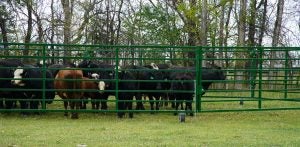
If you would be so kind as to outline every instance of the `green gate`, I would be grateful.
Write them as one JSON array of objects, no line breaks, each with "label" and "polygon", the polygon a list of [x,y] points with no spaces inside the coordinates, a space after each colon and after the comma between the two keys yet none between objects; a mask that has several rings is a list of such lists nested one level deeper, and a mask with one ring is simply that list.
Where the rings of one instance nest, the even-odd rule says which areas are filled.
[{"label": "green gate", "polygon": [[[194,82],[196,89],[187,92],[194,93],[193,104],[193,112],[216,112],[239,111],[276,110],[281,110],[300,109],[300,47],[212,47],[190,46],[161,46],[157,45],[121,46],[93,45],[75,45],[53,44],[0,43],[0,56],[1,60],[13,58],[21,59],[24,63],[33,64],[40,63],[40,69],[44,72],[43,84],[41,89],[45,93],[45,81],[54,79],[45,79],[45,72],[47,68],[47,64],[51,64],[69,62],[76,64],[84,60],[94,60],[113,65],[115,66],[116,74],[126,65],[147,65],[151,63],[162,64],[166,64],[172,66],[196,67],[196,79],[187,82]],[[56,97],[53,104],[46,105],[46,101],[45,94],[39,99],[42,103],[40,108],[36,110],[22,110],[18,107],[10,109],[5,109],[5,101],[21,100],[17,98],[11,99],[3,96],[4,92],[10,91],[35,90],[33,89],[10,89],[3,87],[0,90],[0,112],[13,111],[63,112],[65,112],[61,98]],[[202,68],[217,65],[221,67],[226,76],[226,80],[202,80]],[[75,110],[81,112],[119,112],[116,106],[118,101],[118,97],[110,96],[107,101],[109,105],[108,110],[92,110],[89,105],[87,109]],[[154,110],[154,112],[176,112],[172,107],[163,105],[166,102],[172,103],[172,100],[165,99],[158,101],[162,104],[159,110]],[[135,112],[152,112],[149,108],[149,101],[146,97],[142,101],[146,107],[146,110],[131,110]],[[211,82],[213,83],[203,96],[201,94],[203,91],[202,82]],[[0,66],[0,70],[14,70],[16,67],[4,67]],[[159,82],[172,83],[171,79],[151,82]],[[167,93],[171,91],[168,90],[150,91]],[[189,72],[187,71],[173,70],[171,72]],[[0,76],[0,81],[8,79]],[[118,83],[120,79],[114,79],[114,82]],[[165,69],[164,71],[170,72],[171,69]],[[118,93],[118,88],[113,92]],[[81,89],[83,92],[88,90]],[[137,92],[141,90],[136,89]]]}]

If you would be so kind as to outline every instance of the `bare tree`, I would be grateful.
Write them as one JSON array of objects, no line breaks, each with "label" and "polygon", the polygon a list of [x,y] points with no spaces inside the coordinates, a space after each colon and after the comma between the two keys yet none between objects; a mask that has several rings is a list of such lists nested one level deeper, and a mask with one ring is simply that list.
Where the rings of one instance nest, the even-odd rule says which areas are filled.
[{"label": "bare tree", "polygon": [[[24,1],[26,5],[28,18],[27,23],[27,31],[25,36],[24,43],[26,43],[25,48],[23,51],[23,55],[26,56],[30,55],[29,54],[29,50],[30,46],[27,44],[30,43],[31,39],[32,32],[33,28],[32,23],[33,23],[32,14],[32,5],[33,1],[31,0],[26,0],[28,1]],[[26,62],[28,62],[28,59],[26,58],[23,60]]]},{"label": "bare tree", "polygon": [[[277,6],[276,19],[274,27],[273,35],[272,44],[273,47],[277,47],[279,44],[280,37],[282,26],[283,12],[284,4],[284,0],[278,0]],[[276,60],[273,60],[277,58],[276,51],[271,51],[270,56],[271,56],[270,65],[270,70],[271,68],[269,79],[270,81],[274,80],[275,78],[275,74],[274,67],[275,69]],[[274,86],[271,81],[271,83],[269,85],[271,90],[272,88],[273,90]]]},{"label": "bare tree", "polygon": [[[2,42],[4,43],[8,43],[7,30],[7,21],[8,17],[7,19],[8,14],[6,10],[6,6],[4,5],[0,5],[0,27],[2,35]],[[8,49],[8,45],[6,44],[4,44],[4,55],[9,55]]]},{"label": "bare tree", "polygon": [[[239,21],[238,19],[238,38],[237,45],[240,47],[246,46],[245,45],[246,27],[247,8],[247,0],[240,0]],[[235,62],[235,68],[238,70],[234,73],[236,74],[235,79],[235,80],[240,81],[235,84],[236,89],[241,89],[243,86],[244,75],[243,77],[244,72],[240,70],[243,69],[245,66],[245,62],[241,59],[245,58],[245,54],[244,52],[239,52],[245,49],[243,48],[241,48],[237,50],[238,52],[235,52],[235,56],[236,58],[234,62]]]},{"label": "bare tree", "polygon": [[248,46],[255,46],[256,43],[255,42],[256,25],[256,8],[257,0],[250,0],[250,15],[248,23],[249,27],[248,40]]},{"label": "bare tree", "polygon": [[[71,42],[71,30],[72,16],[73,12],[72,14],[74,4],[74,0],[61,0],[61,3],[63,7],[64,19],[64,31],[63,29],[64,35],[64,42],[62,43],[66,44],[70,44]],[[67,57],[71,56],[71,52],[69,51],[67,47],[65,47],[64,54],[65,57]],[[67,62],[67,60],[64,60],[64,62]]]},{"label": "bare tree", "polygon": [[266,26],[267,12],[267,0],[261,0],[260,5],[263,5],[262,19],[261,20],[259,23],[260,23],[259,28],[259,33],[258,42],[258,46],[262,46],[262,45],[264,34],[266,30]]},{"label": "bare tree", "polygon": [[284,5],[284,0],[278,0],[277,7],[277,12],[275,24],[273,33],[272,46],[274,47],[278,46],[280,38],[281,31],[282,27],[283,11]]}]

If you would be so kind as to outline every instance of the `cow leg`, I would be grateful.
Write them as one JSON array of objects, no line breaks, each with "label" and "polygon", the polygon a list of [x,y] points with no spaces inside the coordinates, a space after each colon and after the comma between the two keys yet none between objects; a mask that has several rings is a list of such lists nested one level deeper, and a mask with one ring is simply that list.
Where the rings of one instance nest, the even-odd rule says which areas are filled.
[{"label": "cow leg", "polygon": [[5,103],[5,108],[8,109],[12,109],[13,107],[13,101],[11,100],[6,100]]},{"label": "cow leg", "polygon": [[91,98],[91,102],[92,110],[96,110],[96,101],[95,103],[96,99],[95,98]]},{"label": "cow leg", "polygon": [[3,100],[4,102],[3,98],[1,98],[0,103],[0,109],[3,109],[4,107],[4,105]]},{"label": "cow leg", "polygon": [[175,102],[175,110],[174,115],[177,115],[178,108],[181,102]]},{"label": "cow leg", "polygon": [[39,103],[40,101],[37,100],[33,98],[31,98],[32,100],[30,102],[30,109],[35,110],[37,111],[34,111],[34,114],[39,114],[39,112],[37,112]]},{"label": "cow leg", "polygon": [[[28,109],[28,105],[27,101],[21,100],[19,101],[20,105],[20,108],[23,109]],[[29,114],[26,112],[21,111],[21,115],[25,116]]]},{"label": "cow leg", "polygon": [[[101,100],[101,110],[107,110],[108,106],[107,107],[107,102],[109,95],[107,94],[106,93],[103,97],[102,95],[100,100]],[[98,102],[98,108],[100,103],[100,102]]]},{"label": "cow leg", "polygon": [[[133,118],[133,112],[130,110],[132,110],[132,101],[128,102],[127,103],[128,110],[132,112],[129,112],[129,118]],[[132,99],[131,98],[131,100],[132,100]]]},{"label": "cow leg", "polygon": [[156,98],[156,103],[155,101],[156,105],[156,110],[159,110],[160,104],[160,100],[159,102],[160,98],[158,95]]},{"label": "cow leg", "polygon": [[[108,107],[107,104],[106,100],[102,100],[101,102],[101,109],[103,110],[107,110]],[[100,104],[100,103],[98,103],[98,108]]]},{"label": "cow leg", "polygon": [[174,94],[172,94],[169,96],[169,100],[171,103],[171,108],[175,108],[176,104],[175,105],[176,102],[175,101]]},{"label": "cow leg", "polygon": [[153,109],[154,111],[154,99],[152,95],[147,96],[149,97],[150,104],[151,114],[154,114]]},{"label": "cow leg", "polygon": [[192,111],[192,102],[191,101],[187,101],[186,104],[186,109],[187,111],[191,111],[190,114],[190,116],[193,116],[194,115]]},{"label": "cow leg", "polygon": [[164,106],[167,107],[169,103],[170,102],[166,101],[169,100],[169,94],[167,93],[165,94],[164,95],[164,100],[166,100],[164,103]]},{"label": "cow leg", "polygon": [[126,114],[124,112],[120,112],[120,110],[124,110],[124,106],[125,108],[124,103],[125,102],[120,102],[119,100],[118,105],[118,117],[120,118],[124,118],[122,117]]},{"label": "cow leg", "polygon": [[88,102],[88,98],[84,98],[80,103],[80,109],[86,109],[86,106]]},{"label": "cow leg", "polygon": [[142,98],[142,95],[141,94],[137,94],[136,98],[137,102],[135,103],[137,103],[136,110],[145,110],[143,103],[141,102]]},{"label": "cow leg", "polygon": [[66,100],[64,100],[64,107],[66,111],[65,110],[64,116],[68,116],[68,111],[67,113],[68,107],[69,102]]},{"label": "cow leg", "polygon": [[[39,101],[31,101],[30,104],[30,109],[37,110],[38,110]],[[39,114],[39,112],[35,111],[34,110],[34,114]]]},{"label": "cow leg", "polygon": [[72,101],[71,103],[70,101],[70,107],[73,112],[71,112],[71,119],[78,119],[78,113],[73,111],[75,110],[76,107],[76,110],[79,109],[79,103],[77,102]]}]

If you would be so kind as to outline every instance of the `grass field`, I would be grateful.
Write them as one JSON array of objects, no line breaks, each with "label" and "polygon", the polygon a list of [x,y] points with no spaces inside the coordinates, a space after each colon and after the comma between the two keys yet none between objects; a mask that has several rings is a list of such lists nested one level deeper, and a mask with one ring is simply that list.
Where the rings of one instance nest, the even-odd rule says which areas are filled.
[{"label": "grass field", "polygon": [[[295,147],[300,146],[300,110],[284,110],[280,111],[256,111],[224,112],[198,113],[194,117],[186,116],[186,122],[180,123],[177,116],[172,113],[158,113],[154,114],[146,113],[135,113],[133,119],[125,118],[121,119],[117,118],[116,113],[79,113],[79,120],[73,120],[68,117],[64,117],[62,112],[50,112],[40,115],[21,116],[18,112],[0,113],[0,147],[7,147],[11,146],[22,147],[73,147],[85,145],[89,147],[108,146],[190,146],[213,146],[256,146],[266,147],[289,146]],[[239,99],[236,101],[230,102],[208,102],[202,104],[203,110],[251,109],[252,108],[257,109],[257,101],[247,101],[242,107],[238,104]],[[300,103],[293,101],[264,101],[262,105],[265,108],[271,108],[290,107],[299,108]],[[56,101],[47,108],[50,110],[63,110],[62,101]],[[268,93],[263,96],[275,98],[276,99],[282,97],[280,93]],[[116,103],[112,102],[108,104],[110,111],[114,109]],[[208,93],[207,96],[213,96],[224,95],[224,93]],[[240,93],[230,93],[231,97],[234,94],[241,96],[246,94]],[[292,98],[299,98],[298,93],[294,93]],[[216,100],[213,98],[206,98],[203,100]],[[149,110],[149,104],[146,102],[146,109]],[[162,108],[162,110],[173,110],[170,108]]]},{"label": "grass field", "polygon": [[74,120],[64,117],[62,113],[49,113],[37,116],[31,116],[23,117],[16,113],[5,114],[5,113],[0,114],[0,147],[12,146],[23,147],[47,146],[64,147],[75,147],[82,144],[92,147],[97,146],[265,146],[300,146],[300,110],[293,111],[274,111],[252,112],[201,113],[193,117],[186,116],[186,123],[180,123],[177,116],[169,113],[155,114],[142,113],[136,114],[134,119],[125,118],[121,119],[117,118],[115,113],[100,114],[86,113],[81,113],[79,120]]}]

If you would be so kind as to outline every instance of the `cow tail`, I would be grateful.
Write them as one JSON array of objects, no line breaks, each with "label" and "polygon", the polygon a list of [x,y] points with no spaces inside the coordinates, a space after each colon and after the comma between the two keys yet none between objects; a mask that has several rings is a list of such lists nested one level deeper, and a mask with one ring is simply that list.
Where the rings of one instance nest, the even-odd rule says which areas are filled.
[{"label": "cow tail", "polygon": [[74,79],[72,74],[66,74],[68,75],[64,75],[66,76],[63,78],[67,80],[64,82],[66,84],[66,88],[69,90],[67,91],[66,92],[67,97],[69,98],[73,98],[73,94],[72,93],[74,92],[70,91],[68,91],[73,89],[74,89],[74,85],[73,87],[75,80],[76,79]]},{"label": "cow tail", "polygon": [[[83,78],[82,74],[79,73],[75,71],[77,73],[74,74],[74,78],[77,79],[73,81],[75,82],[74,85],[75,86],[74,89],[84,89],[82,88],[83,86]],[[78,93],[82,93],[80,90]]]}]

